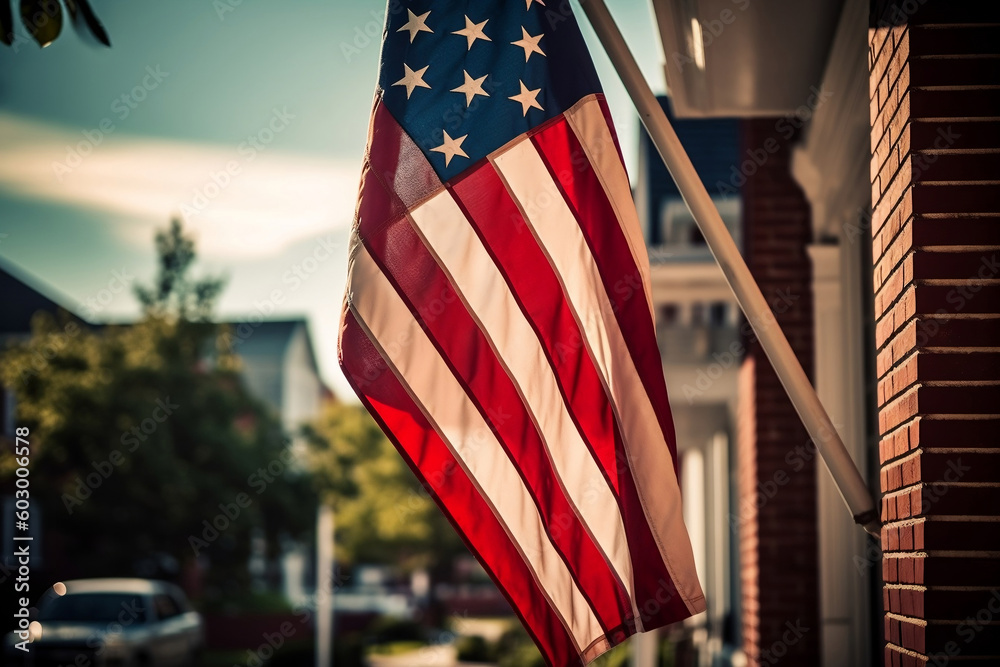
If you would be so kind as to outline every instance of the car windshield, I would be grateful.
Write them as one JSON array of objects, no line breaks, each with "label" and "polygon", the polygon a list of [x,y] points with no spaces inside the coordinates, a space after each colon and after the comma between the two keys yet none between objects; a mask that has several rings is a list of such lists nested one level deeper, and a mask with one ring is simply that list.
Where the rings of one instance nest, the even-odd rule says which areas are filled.
[{"label": "car windshield", "polygon": [[146,611],[142,596],[125,593],[95,593],[71,593],[51,600],[39,609],[38,621],[82,621],[115,622],[125,625],[136,623],[144,623],[146,619]]}]

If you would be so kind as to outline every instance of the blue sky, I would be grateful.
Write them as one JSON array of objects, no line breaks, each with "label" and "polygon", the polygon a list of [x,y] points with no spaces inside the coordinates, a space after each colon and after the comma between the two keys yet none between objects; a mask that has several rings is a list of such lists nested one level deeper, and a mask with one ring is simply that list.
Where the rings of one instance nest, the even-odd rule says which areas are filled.
[{"label": "blue sky", "polygon": [[[346,275],[346,249],[376,76],[379,44],[367,35],[380,33],[385,4],[372,0],[133,0],[116,3],[92,0],[114,45],[108,50],[85,43],[69,26],[55,43],[42,51],[25,36],[12,48],[0,48],[0,257],[50,287],[58,301],[82,313],[89,298],[99,320],[123,320],[136,316],[138,305],[127,289],[108,298],[116,274],[147,282],[154,270],[153,233],[179,213],[198,239],[201,259],[196,272],[225,275],[229,283],[220,304],[220,316],[237,320],[263,310],[273,317],[308,316],[324,379],[340,397],[353,397],[336,361],[337,323]],[[608,0],[654,91],[664,89],[657,37],[647,0]],[[577,11],[611,106],[630,171],[634,168],[638,129],[634,111],[583,16]]]}]

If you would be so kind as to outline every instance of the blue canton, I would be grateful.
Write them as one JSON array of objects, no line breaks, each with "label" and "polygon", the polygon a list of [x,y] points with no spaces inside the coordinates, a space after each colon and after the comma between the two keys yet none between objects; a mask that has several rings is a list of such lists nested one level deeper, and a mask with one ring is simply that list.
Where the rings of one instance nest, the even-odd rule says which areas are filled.
[{"label": "blue canton", "polygon": [[601,92],[599,80],[567,0],[508,0],[390,0],[382,51],[379,81],[386,107],[423,152],[443,182],[451,179],[508,142],[547,120],[561,114],[586,95]]}]

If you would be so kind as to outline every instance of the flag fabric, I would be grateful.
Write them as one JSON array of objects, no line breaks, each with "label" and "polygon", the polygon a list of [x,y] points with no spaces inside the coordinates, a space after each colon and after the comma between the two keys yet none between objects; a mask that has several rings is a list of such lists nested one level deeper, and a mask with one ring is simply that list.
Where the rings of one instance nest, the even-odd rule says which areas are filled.
[{"label": "flag fabric", "polygon": [[550,665],[583,665],[632,634],[681,620],[705,608],[681,509],[673,428],[654,330],[648,259],[618,144],[598,78],[568,3],[555,0],[390,0],[350,253],[348,283],[340,335],[340,364],[354,390],[506,597]]}]

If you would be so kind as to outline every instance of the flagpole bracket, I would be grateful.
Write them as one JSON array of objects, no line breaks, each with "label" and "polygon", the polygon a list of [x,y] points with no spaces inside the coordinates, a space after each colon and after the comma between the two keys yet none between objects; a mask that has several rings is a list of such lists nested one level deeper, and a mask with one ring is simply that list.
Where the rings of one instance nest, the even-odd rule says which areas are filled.
[{"label": "flagpole bracket", "polygon": [[857,514],[853,515],[855,523],[862,526],[873,538],[880,539],[881,529],[881,523],[876,509],[872,508]]}]

